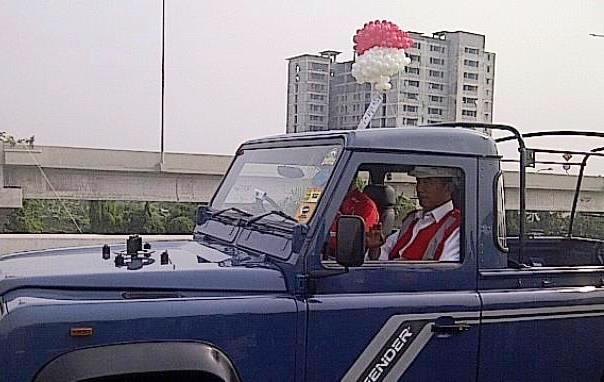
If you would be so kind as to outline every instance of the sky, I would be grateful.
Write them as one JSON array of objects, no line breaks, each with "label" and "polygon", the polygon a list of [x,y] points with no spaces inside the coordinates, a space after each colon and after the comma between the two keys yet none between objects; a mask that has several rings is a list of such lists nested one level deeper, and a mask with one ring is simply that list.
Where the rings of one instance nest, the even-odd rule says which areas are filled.
[{"label": "sky", "polygon": [[[340,61],[352,58],[352,36],[367,20],[382,19],[393,21],[403,29],[426,33],[461,30],[486,35],[486,50],[497,54],[493,122],[512,124],[522,131],[570,129],[604,131],[604,38],[590,37],[590,33],[604,34],[604,2],[600,0],[557,1],[549,0],[465,1],[291,0],[165,0],[165,151],[178,152],[231,154],[243,140],[285,132],[287,57],[329,49],[341,51]],[[162,0],[1,0],[0,5],[0,131],[6,131],[18,138],[36,135],[36,144],[160,151],[161,110]],[[567,141],[561,147],[595,146],[593,141]]]}]

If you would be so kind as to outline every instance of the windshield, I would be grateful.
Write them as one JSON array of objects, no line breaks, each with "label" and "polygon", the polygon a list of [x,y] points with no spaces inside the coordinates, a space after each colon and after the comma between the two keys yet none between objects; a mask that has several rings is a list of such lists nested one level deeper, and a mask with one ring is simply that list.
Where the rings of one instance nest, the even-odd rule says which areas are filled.
[{"label": "windshield", "polygon": [[[237,208],[253,215],[261,214],[273,211],[279,211],[288,215],[300,223],[308,223],[312,217],[333,170],[341,151],[341,146],[331,145],[313,146],[246,150],[238,156],[213,200],[211,205],[213,209]],[[267,214],[266,219],[284,220],[284,214]]]}]

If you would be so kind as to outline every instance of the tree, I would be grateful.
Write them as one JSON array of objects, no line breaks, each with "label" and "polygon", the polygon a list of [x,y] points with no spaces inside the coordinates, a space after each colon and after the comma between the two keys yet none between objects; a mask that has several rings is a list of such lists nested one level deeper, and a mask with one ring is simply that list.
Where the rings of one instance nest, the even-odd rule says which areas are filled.
[{"label": "tree", "polygon": [[399,226],[402,221],[408,213],[416,209],[417,207],[415,202],[408,197],[401,193],[397,196],[394,207],[395,211],[395,226]]},{"label": "tree", "polygon": [[10,215],[4,229],[5,232],[25,233],[41,233],[44,229],[44,225],[41,217],[43,213],[44,206],[41,200],[24,200],[22,208],[15,211]]},{"label": "tree", "polygon": [[120,209],[117,202],[113,201],[89,201],[89,208],[88,212],[90,224],[86,231],[94,233],[118,233],[122,230],[123,212],[123,208]]},{"label": "tree", "polygon": [[184,216],[179,216],[174,218],[169,221],[166,227],[166,233],[171,234],[188,234],[193,232],[194,227],[194,223],[192,219],[188,217]]}]

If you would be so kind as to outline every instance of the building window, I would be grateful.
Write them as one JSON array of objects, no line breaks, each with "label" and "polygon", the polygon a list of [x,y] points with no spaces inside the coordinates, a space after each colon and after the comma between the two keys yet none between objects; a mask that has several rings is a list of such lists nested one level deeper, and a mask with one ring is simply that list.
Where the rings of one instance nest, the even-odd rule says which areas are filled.
[{"label": "building window", "polygon": [[430,57],[430,64],[439,65],[444,65],[444,60],[445,59],[441,58]]},{"label": "building window", "polygon": [[419,63],[421,62],[420,57],[419,55],[409,55],[409,57],[411,61],[411,63]]},{"label": "building window", "polygon": [[319,63],[313,63],[315,62],[311,63],[311,70],[318,71],[327,72],[328,70],[328,66],[327,64]]},{"label": "building window", "polygon": [[429,87],[430,89],[439,90],[444,90],[444,86],[443,84],[433,83],[429,83]]},{"label": "building window", "polygon": [[440,96],[432,95],[430,97],[430,101],[434,102],[441,103],[444,101],[444,97]]},{"label": "building window", "polygon": [[473,67],[477,67],[479,66],[479,62],[475,60],[464,59],[464,65],[466,66]]},{"label": "building window", "polygon": [[491,68],[489,64],[487,67],[487,73],[490,73],[490,68]]},{"label": "building window", "polygon": [[317,105],[311,104],[310,107],[310,111],[313,112],[323,112],[324,110],[324,106],[322,105]]},{"label": "building window", "polygon": [[430,45],[430,51],[432,52],[445,53],[445,48],[444,46],[436,45]]},{"label": "building window", "polygon": [[418,108],[418,106],[412,105],[408,105],[404,104],[403,107],[403,111],[406,112],[417,112]]},{"label": "building window", "polygon": [[463,109],[462,111],[462,115],[465,116],[476,117],[477,114],[476,111],[472,110],[467,110]]},{"label": "building window", "polygon": [[491,80],[487,78],[486,81],[486,83],[487,85],[491,83]]},{"label": "building window", "polygon": [[463,97],[462,100],[464,104],[468,104],[477,105],[477,98],[467,97]]},{"label": "building window", "polygon": [[417,118],[403,118],[403,125],[406,125],[417,126],[418,120]]},{"label": "building window", "polygon": [[439,108],[428,108],[428,114],[435,115],[442,115],[443,110]]},{"label": "building window", "polygon": [[324,92],[325,90],[325,85],[323,84],[319,84],[311,83],[310,86],[310,90],[313,91],[320,92]]},{"label": "building window", "polygon": [[464,72],[464,79],[478,80],[478,73]]},{"label": "building window", "polygon": [[466,91],[470,91],[474,92],[478,90],[478,86],[474,85],[463,85],[463,90]]},{"label": "building window", "polygon": [[310,121],[317,121],[322,122],[324,118],[323,116],[314,115],[310,115]]},{"label": "building window", "polygon": [[421,69],[417,68],[406,66],[405,69],[405,73],[414,74],[419,75],[420,74],[420,70]]},{"label": "building window", "polygon": [[420,43],[416,41],[412,46],[412,48],[419,49],[421,49],[421,43]]},{"label": "building window", "polygon": [[413,80],[405,80],[404,83],[407,86],[415,87],[419,87],[419,81]]},{"label": "building window", "polygon": [[404,93],[406,97],[406,98],[411,99],[417,100],[418,98],[418,93]]},{"label": "building window", "polygon": [[313,80],[319,80],[324,81],[326,76],[325,74],[321,73],[310,73],[310,79]]},{"label": "building window", "polygon": [[480,49],[476,48],[465,47],[464,52],[470,54],[479,54],[479,50]]},{"label": "building window", "polygon": [[312,100],[316,100],[323,101],[325,98],[325,96],[320,94],[310,94],[310,99]]},{"label": "building window", "polygon": [[430,76],[433,77],[440,78],[444,78],[444,72],[436,70],[430,70],[429,73]]}]

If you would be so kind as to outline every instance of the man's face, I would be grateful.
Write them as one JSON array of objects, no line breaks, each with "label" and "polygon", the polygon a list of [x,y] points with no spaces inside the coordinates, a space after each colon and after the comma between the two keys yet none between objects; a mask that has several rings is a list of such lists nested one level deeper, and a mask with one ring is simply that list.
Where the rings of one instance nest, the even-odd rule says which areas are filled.
[{"label": "man's face", "polygon": [[450,180],[447,178],[418,178],[416,185],[416,190],[420,205],[426,210],[430,210],[443,204],[451,199],[451,189]]}]

